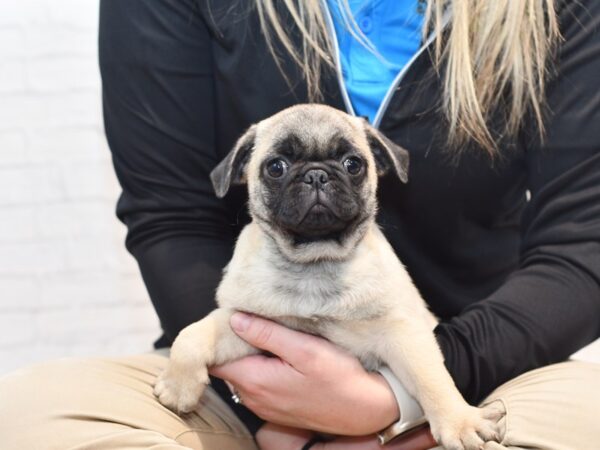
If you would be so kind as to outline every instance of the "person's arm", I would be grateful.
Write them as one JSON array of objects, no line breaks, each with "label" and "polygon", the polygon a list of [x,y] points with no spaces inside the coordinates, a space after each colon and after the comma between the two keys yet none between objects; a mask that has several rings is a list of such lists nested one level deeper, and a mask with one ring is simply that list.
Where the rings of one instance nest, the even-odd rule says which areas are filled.
[{"label": "person's arm", "polygon": [[564,360],[571,354],[599,336],[600,332],[600,2],[592,0],[579,2],[565,2],[560,17],[564,41],[560,48],[557,76],[548,87],[548,106],[551,113],[547,121],[547,135],[543,143],[534,137],[534,131],[523,137],[526,141],[529,183],[531,198],[523,217],[520,266],[497,291],[488,298],[471,306],[458,316],[439,325],[435,331],[445,357],[447,366],[462,393],[472,403],[478,402],[502,383],[528,370]]},{"label": "person's arm", "polygon": [[[226,202],[216,198],[208,175],[223,155],[216,155],[215,137],[213,77],[211,38],[194,1],[101,0],[99,46],[103,91],[105,125],[115,169],[123,191],[117,207],[117,215],[128,227],[126,246],[137,260],[151,299],[160,319],[164,335],[158,346],[168,346],[185,326],[200,319],[215,307],[214,293],[222,275],[222,269],[230,258],[237,229]],[[253,423],[245,409],[230,404],[249,423]],[[213,386],[219,391],[226,391],[225,385],[214,382]]]},{"label": "person's arm", "polygon": [[224,205],[214,194],[208,174],[218,161],[214,148],[212,69],[210,39],[206,29],[188,1],[168,2],[103,0],[101,4],[99,52],[103,86],[104,121],[114,165],[122,190],[117,207],[117,215],[128,227],[126,246],[137,259],[152,301],[159,315],[167,339],[170,343],[183,327],[210,312],[214,307],[214,290],[221,276],[221,269],[231,254],[233,236]]}]

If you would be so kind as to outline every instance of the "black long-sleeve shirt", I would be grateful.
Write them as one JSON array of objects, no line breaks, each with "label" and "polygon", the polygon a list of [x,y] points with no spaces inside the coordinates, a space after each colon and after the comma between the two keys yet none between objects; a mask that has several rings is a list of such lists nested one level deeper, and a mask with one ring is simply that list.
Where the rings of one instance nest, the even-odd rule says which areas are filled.
[{"label": "black long-sleeve shirt", "polygon": [[[428,51],[421,54],[397,88],[379,128],[411,153],[409,184],[402,185],[392,177],[382,178],[379,191],[380,212],[378,222],[435,314],[443,319],[435,331],[451,375],[469,402],[477,402],[499,384],[528,370],[562,360],[600,335],[600,1],[587,0],[562,3],[558,11],[563,38],[553,63],[547,94],[547,136],[540,140],[533,119],[525,118],[520,136],[500,141],[501,159],[493,163],[476,144],[464,150],[457,162],[446,146],[446,123],[440,109],[441,83]],[[136,258],[165,333],[157,345],[168,345],[183,327],[203,317],[215,307],[214,293],[239,231],[247,222],[244,188],[235,189],[224,201],[216,199],[208,175],[246,127],[288,106],[306,101],[306,87],[297,69],[281,48],[282,65],[292,83],[288,85],[269,52],[255,13],[244,1],[209,1],[101,0],[100,59],[103,80],[105,123],[115,168],[123,190],[116,212],[128,228],[127,247]],[[326,103],[343,110],[341,93],[334,72],[325,70],[322,84]],[[235,407],[252,429],[257,423],[245,412]],[[289,31],[297,38],[298,32],[290,21]],[[497,124],[504,112],[498,105]]]}]

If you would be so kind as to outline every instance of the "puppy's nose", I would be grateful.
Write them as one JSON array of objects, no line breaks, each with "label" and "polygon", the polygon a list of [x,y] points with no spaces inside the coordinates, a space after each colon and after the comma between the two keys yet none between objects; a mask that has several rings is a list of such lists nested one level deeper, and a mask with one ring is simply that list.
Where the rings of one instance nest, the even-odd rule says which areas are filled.
[{"label": "puppy's nose", "polygon": [[325,170],[319,169],[309,169],[304,175],[303,179],[304,183],[311,185],[318,188],[323,185],[327,184],[329,179],[328,174]]}]

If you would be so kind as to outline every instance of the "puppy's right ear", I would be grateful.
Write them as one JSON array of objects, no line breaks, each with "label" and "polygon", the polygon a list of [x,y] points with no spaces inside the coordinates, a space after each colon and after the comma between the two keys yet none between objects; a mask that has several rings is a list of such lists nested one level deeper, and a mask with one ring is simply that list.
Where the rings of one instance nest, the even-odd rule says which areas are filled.
[{"label": "puppy's right ear", "polygon": [[245,181],[245,170],[255,143],[256,133],[256,125],[252,125],[239,139],[226,158],[219,163],[210,174],[212,184],[218,198],[223,198],[227,193],[232,184],[243,184]]}]

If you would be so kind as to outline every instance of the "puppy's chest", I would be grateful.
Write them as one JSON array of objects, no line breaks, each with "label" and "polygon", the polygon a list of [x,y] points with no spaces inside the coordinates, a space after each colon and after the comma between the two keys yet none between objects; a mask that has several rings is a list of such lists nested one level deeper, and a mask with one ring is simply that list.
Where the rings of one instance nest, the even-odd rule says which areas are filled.
[{"label": "puppy's chest", "polygon": [[321,324],[332,321],[365,320],[379,317],[385,313],[383,305],[379,302],[375,301],[368,289],[350,281],[336,270],[325,267],[317,267],[310,270],[297,271],[292,268],[272,268],[265,270],[250,267],[242,268],[234,266],[229,268],[218,290],[217,299],[219,306],[237,309],[276,319],[291,318],[300,319],[293,328],[301,328],[305,331],[317,333]]}]

